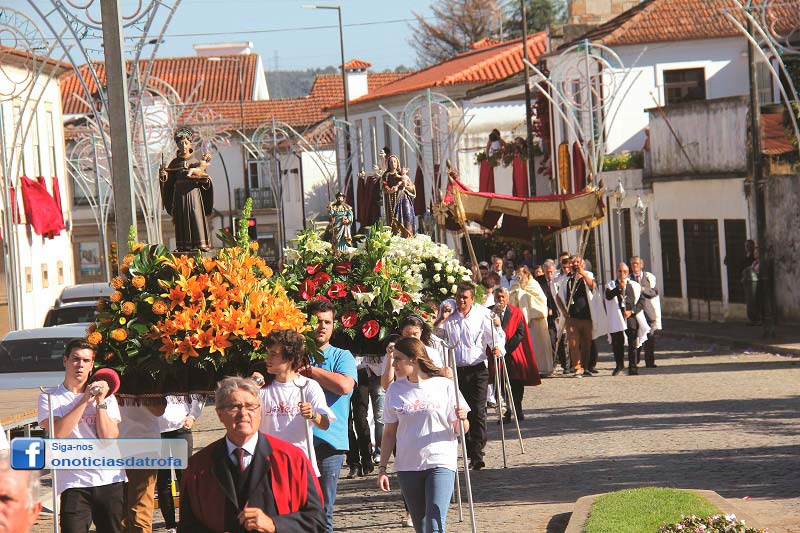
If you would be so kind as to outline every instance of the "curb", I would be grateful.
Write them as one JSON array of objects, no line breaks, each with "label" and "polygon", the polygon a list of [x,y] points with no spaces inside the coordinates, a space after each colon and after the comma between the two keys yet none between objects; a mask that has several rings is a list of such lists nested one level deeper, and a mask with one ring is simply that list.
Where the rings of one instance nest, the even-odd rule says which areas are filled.
[{"label": "curb", "polygon": [[708,341],[739,348],[752,350],[772,354],[783,355],[800,356],[800,347],[772,344],[764,342],[739,340],[724,336],[715,335],[691,332],[677,332],[660,330],[658,335],[675,339],[684,339]]},{"label": "curb", "polygon": [[[764,528],[736,502],[722,497],[714,491],[708,490],[686,489],[681,489],[694,493],[710,502],[714,505],[724,514],[734,514],[740,522],[744,520],[749,528]],[[595,499],[607,493],[601,493],[582,497],[577,500],[568,524],[564,533],[583,533],[587,521],[589,517],[590,511]]]}]

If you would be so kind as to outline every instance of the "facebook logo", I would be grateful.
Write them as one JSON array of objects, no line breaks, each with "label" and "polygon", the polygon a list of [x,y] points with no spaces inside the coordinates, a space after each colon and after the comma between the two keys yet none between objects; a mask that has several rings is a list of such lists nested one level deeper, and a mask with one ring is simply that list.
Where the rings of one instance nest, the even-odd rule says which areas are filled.
[{"label": "facebook logo", "polygon": [[14,438],[11,443],[11,465],[13,469],[24,470],[39,470],[44,468],[45,460],[45,455],[44,440],[40,438]]}]

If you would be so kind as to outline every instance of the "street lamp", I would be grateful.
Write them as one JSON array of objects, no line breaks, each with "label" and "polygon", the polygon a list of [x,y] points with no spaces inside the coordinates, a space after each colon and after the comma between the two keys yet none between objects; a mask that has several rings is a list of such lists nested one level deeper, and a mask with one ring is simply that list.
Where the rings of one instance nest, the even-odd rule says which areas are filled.
[{"label": "street lamp", "polygon": [[[206,58],[208,61],[217,62],[236,62],[237,68],[239,87],[239,100],[240,122],[241,135],[245,136],[244,113],[244,94],[243,77],[241,61],[241,57],[223,57],[214,56]],[[242,144],[243,176],[244,180],[245,200],[250,196],[250,189],[249,178],[247,170],[247,158],[243,142]]]},{"label": "street lamp", "polygon": [[637,200],[635,206],[637,216],[639,225],[642,227],[645,225],[646,221],[647,206],[643,202],[640,196],[637,196]]},{"label": "street lamp", "polygon": [[342,17],[341,6],[321,5],[303,5],[303,9],[314,9],[337,10],[338,17],[342,79],[344,98],[345,144],[345,178],[344,182],[348,198],[353,204],[355,199],[351,177],[351,166],[350,126],[349,119],[349,96],[346,75]]}]

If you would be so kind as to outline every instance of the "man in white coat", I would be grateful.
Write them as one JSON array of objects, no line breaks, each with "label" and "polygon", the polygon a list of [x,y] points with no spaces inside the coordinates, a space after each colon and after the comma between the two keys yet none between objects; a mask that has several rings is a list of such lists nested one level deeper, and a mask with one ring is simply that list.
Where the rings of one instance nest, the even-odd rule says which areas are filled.
[{"label": "man in white coat", "polygon": [[637,350],[647,337],[649,327],[642,311],[643,307],[641,286],[629,278],[629,267],[624,263],[619,263],[617,270],[618,277],[607,284],[605,292],[605,304],[609,331],[616,364],[612,375],[617,375],[623,370],[625,345],[628,345],[628,375],[638,375],[637,360]]},{"label": "man in white coat", "polygon": [[643,311],[648,324],[650,328],[647,339],[637,352],[637,364],[640,360],[642,351],[644,351],[644,359],[647,368],[653,368],[657,367],[654,355],[654,341],[655,331],[662,329],[661,320],[661,311],[659,291],[656,285],[656,276],[650,272],[645,271],[645,266],[643,260],[638,256],[631,257],[631,278],[640,284],[642,289]]}]

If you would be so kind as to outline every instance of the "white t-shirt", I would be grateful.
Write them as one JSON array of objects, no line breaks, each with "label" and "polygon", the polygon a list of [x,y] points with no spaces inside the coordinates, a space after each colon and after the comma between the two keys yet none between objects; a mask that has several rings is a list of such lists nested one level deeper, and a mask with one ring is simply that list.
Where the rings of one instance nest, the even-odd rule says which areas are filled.
[{"label": "white t-shirt", "polygon": [[189,414],[196,419],[199,418],[205,403],[205,399],[192,398],[189,402],[185,396],[166,396],[167,403],[164,414],[159,419],[159,432],[163,433],[177,430],[183,427],[183,422]]},{"label": "white t-shirt", "polygon": [[[68,488],[85,488],[102,486],[127,480],[123,469],[106,469],[100,470],[88,469],[58,470],[56,491],[59,495]],[[68,390],[63,383],[57,387],[48,391],[51,395],[51,401],[54,417],[63,417],[70,412],[80,403],[83,393],[75,393]],[[97,439],[96,422],[97,411],[93,400],[85,408],[83,414],[73,430],[66,438],[89,439]],[[121,419],[120,412],[116,398],[111,394],[106,399],[108,417],[120,423]],[[46,393],[42,393],[39,398],[37,418],[40,424],[48,418],[48,401]]]},{"label": "white t-shirt", "polygon": [[[435,341],[433,346],[425,345],[426,351],[431,360],[437,367],[442,368],[446,366],[444,363],[442,351],[444,348],[441,340]],[[381,376],[386,371],[389,365],[389,357],[385,357],[381,367]]]},{"label": "white t-shirt", "polygon": [[[420,471],[438,467],[442,467],[457,471],[457,448],[456,433],[453,427],[456,417],[456,390],[452,381],[443,377],[432,377],[414,384],[406,378],[400,378],[390,385],[386,393],[384,408],[384,423],[398,423],[396,442],[395,471]],[[470,410],[462,395],[458,392],[460,405]]]},{"label": "white t-shirt", "polygon": [[122,421],[119,427],[119,438],[134,439],[160,439],[160,428],[159,417],[153,415],[147,407],[140,405],[123,405],[120,409],[122,416]]},{"label": "white t-shirt", "polygon": [[293,382],[282,383],[276,380],[260,389],[259,396],[263,406],[262,418],[260,431],[269,435],[274,436],[293,444],[302,450],[308,457],[314,469],[316,476],[320,477],[316,461],[313,445],[311,451],[307,449],[307,436],[309,422],[300,415],[299,404],[301,400],[300,389],[297,385],[307,384],[305,388],[305,400],[311,404],[313,409],[328,416],[331,423],[337,418],[327,404],[323,390],[318,382],[300,376]]}]

